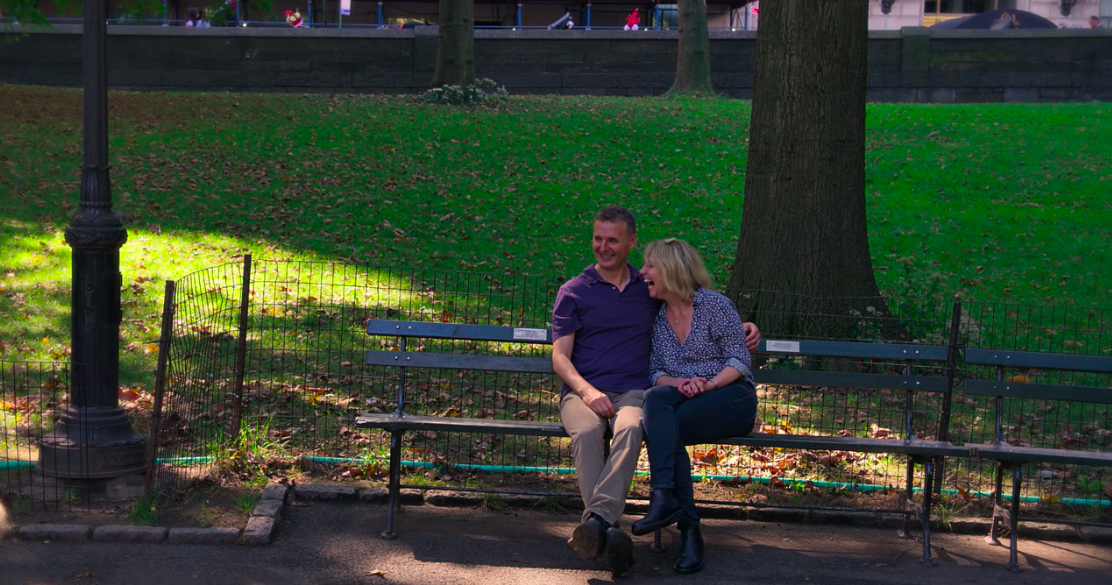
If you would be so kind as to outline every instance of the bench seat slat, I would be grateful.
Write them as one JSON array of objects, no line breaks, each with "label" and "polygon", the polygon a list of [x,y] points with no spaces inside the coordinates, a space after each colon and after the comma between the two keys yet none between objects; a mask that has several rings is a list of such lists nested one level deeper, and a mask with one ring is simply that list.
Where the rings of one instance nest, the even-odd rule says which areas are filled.
[{"label": "bench seat slat", "polygon": [[845,437],[755,433],[746,437],[728,438],[715,443],[756,447],[772,447],[826,450],[840,450],[856,452],[883,453],[894,453],[912,455],[937,456],[969,456],[969,449],[943,441],[913,439],[909,440],[899,439],[878,439],[863,437]]},{"label": "bench seat slat", "polygon": [[1061,370],[1096,373],[1112,373],[1112,357],[1086,356],[1030,352],[967,348],[965,352],[965,362],[970,365],[982,365],[1055,370]]},{"label": "bench seat slat", "polygon": [[858,388],[904,390],[910,389],[927,392],[946,392],[948,388],[947,380],[941,377],[900,375],[896,374],[879,374],[801,370],[759,369],[753,372],[757,383],[808,386],[826,386],[838,388]]},{"label": "bench seat slat", "polygon": [[1036,461],[1041,462],[1064,464],[1107,466],[1112,466],[1112,453],[1105,452],[1082,451],[1051,448],[1019,447],[1006,444],[996,444],[978,444],[966,445],[975,457],[981,457],[994,460],[1024,462]]},{"label": "bench seat slat", "polygon": [[539,358],[466,354],[458,354],[427,352],[409,352],[378,350],[367,350],[366,363],[370,365],[466,370],[511,372],[549,374],[553,373],[551,358]]},{"label": "bench seat slat", "polygon": [[396,413],[382,414],[366,414],[356,417],[355,426],[363,428],[381,428],[387,430],[425,430],[469,432],[479,432],[495,434],[546,436],[567,437],[562,425],[557,422],[541,422],[514,420],[463,418],[457,418],[433,416],[422,416],[405,414],[400,416]]},{"label": "bench seat slat", "polygon": [[875,343],[796,340],[788,341],[767,339],[761,341],[757,352],[782,355],[818,356],[869,359],[891,359],[946,362],[948,347],[910,344],[883,344]]},{"label": "bench seat slat", "polygon": [[[716,444],[763,447],[799,448],[821,450],[844,450],[857,452],[886,453],[932,456],[968,456],[969,448],[956,446],[944,441],[907,440],[755,433],[747,437],[728,438],[712,442]],[[431,430],[447,432],[475,432],[498,434],[567,437],[561,424],[557,422],[537,422],[512,420],[463,418],[451,418],[432,416],[399,415],[395,413],[384,414],[365,414],[357,417],[355,426],[362,428],[378,428],[390,431],[418,431]]]},{"label": "bench seat slat", "polygon": [[460,340],[516,342],[539,344],[552,344],[551,330],[543,328],[525,328],[491,325],[479,325],[378,320],[372,319],[367,321],[367,333],[371,335],[381,335]]},{"label": "bench seat slat", "polygon": [[1056,400],[1093,403],[1112,404],[1112,388],[1106,388],[1087,386],[1079,386],[987,380],[965,380],[964,385],[964,392],[971,395],[1002,396],[1017,398]]}]

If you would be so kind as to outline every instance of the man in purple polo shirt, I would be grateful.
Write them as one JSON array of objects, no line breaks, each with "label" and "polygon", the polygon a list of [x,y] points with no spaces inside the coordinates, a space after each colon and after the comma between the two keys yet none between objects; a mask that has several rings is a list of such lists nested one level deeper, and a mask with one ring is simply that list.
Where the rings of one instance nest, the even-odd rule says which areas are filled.
[{"label": "man in purple polo shirt", "polygon": [[[594,218],[592,247],[596,262],[559,288],[553,312],[553,369],[564,382],[561,392],[560,411],[562,424],[571,438],[578,481],[585,508],[581,522],[567,543],[586,561],[602,554],[614,576],[621,575],[634,564],[632,539],[618,527],[642,445],[641,408],[645,389],[649,386],[649,362],[653,321],[661,305],[651,297],[639,271],[626,261],[637,242],[634,215],[620,206],[607,206]],[[751,323],[745,323],[747,344],[759,342],[759,333]],[[612,434],[609,457],[605,456],[604,436],[608,428]]]}]

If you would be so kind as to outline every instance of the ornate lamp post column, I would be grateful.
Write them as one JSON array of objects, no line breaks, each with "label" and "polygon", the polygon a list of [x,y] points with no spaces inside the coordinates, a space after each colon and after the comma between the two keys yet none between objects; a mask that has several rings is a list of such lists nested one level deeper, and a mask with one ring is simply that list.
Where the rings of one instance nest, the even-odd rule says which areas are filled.
[{"label": "ornate lamp post column", "polygon": [[97,479],[143,472],[146,440],[131,428],[127,414],[118,404],[120,299],[119,249],[126,242],[127,234],[121,220],[112,210],[108,157],[107,74],[106,59],[106,0],[86,0],[84,6],[83,51],[84,115],[84,160],[80,192],[80,210],[64,233],[72,249],[71,339],[72,348],[70,396],[53,433],[43,438],[39,467],[44,475],[66,478]]}]

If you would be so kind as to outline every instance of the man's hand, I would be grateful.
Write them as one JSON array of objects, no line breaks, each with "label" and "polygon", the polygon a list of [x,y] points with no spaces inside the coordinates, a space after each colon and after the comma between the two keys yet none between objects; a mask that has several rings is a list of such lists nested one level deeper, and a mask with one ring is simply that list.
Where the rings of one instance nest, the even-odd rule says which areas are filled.
[{"label": "man's hand", "polygon": [[761,335],[757,326],[751,322],[745,322],[742,325],[745,336],[744,342],[748,351],[752,352],[757,349],[761,340]]},{"label": "man's hand", "polygon": [[615,411],[612,403],[606,395],[593,387],[582,392],[580,395],[584,403],[594,412],[600,416],[608,419],[614,416]]}]

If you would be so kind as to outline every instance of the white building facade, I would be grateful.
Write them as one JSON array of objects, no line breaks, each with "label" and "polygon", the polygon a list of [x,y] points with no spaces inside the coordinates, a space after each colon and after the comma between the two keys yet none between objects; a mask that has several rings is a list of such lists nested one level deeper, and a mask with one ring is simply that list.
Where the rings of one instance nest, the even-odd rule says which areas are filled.
[{"label": "white building facade", "polygon": [[940,21],[992,10],[1021,10],[1041,16],[1057,24],[1061,28],[1089,28],[1091,16],[1101,17],[1104,28],[1112,27],[1112,0],[868,0],[870,4],[869,30],[897,30],[906,26],[930,26]]}]

